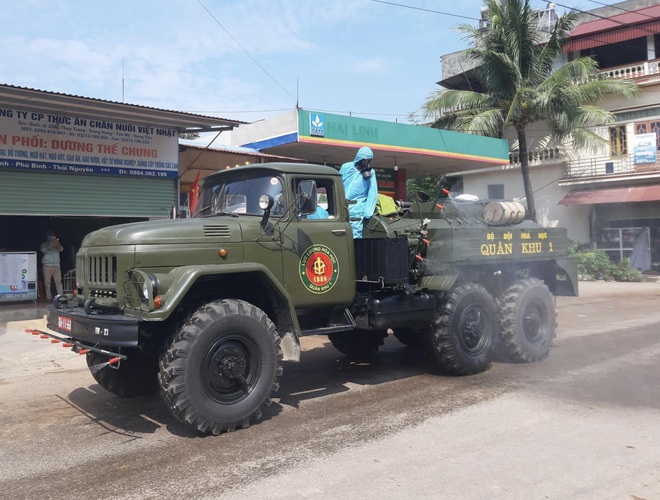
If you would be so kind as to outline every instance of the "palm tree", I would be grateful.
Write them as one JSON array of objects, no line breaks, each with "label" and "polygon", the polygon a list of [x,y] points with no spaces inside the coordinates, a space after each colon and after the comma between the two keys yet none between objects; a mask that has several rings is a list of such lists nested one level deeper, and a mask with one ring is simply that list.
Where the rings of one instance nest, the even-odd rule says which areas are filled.
[{"label": "palm tree", "polygon": [[638,94],[638,87],[631,81],[605,78],[599,75],[597,62],[587,57],[576,58],[555,70],[553,66],[561,55],[562,45],[576,22],[577,13],[572,11],[559,18],[549,34],[538,30],[539,14],[530,7],[530,0],[485,0],[488,25],[484,30],[465,24],[456,27],[472,45],[466,52],[467,57],[474,61],[482,92],[458,90],[438,90],[429,97],[424,106],[427,117],[438,117],[432,126],[494,137],[503,137],[505,127],[510,127],[516,130],[519,147],[520,164],[529,218],[536,221],[536,212],[529,170],[526,129],[533,122],[545,122],[552,138],[558,141],[571,140],[574,148],[594,148],[604,140],[595,132],[593,127],[613,122],[614,116],[596,105],[609,93],[629,98]]}]

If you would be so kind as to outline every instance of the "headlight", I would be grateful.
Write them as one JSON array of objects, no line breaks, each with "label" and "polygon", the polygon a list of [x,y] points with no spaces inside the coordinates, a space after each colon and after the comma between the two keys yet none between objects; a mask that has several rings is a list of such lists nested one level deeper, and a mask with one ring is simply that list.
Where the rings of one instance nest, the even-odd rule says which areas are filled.
[{"label": "headlight", "polygon": [[166,302],[166,297],[160,294],[166,294],[172,283],[173,277],[169,274],[148,274],[144,271],[136,269],[127,270],[126,279],[124,286],[124,302],[126,306],[132,309],[137,309],[145,311],[152,311],[156,309],[160,309]]},{"label": "headlight", "polygon": [[154,275],[150,275],[142,282],[142,298],[148,299],[150,296],[151,291],[151,297],[158,295],[159,282],[158,278]]}]

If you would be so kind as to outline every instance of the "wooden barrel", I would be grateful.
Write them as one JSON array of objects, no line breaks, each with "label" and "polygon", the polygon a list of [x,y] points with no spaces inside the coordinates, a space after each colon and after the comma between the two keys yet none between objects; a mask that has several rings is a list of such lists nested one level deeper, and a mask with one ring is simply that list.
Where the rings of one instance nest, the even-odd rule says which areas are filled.
[{"label": "wooden barrel", "polygon": [[498,226],[518,224],[524,220],[526,213],[525,207],[520,202],[506,201],[492,201],[487,204],[484,209],[483,214],[484,221],[488,224],[494,226]]}]

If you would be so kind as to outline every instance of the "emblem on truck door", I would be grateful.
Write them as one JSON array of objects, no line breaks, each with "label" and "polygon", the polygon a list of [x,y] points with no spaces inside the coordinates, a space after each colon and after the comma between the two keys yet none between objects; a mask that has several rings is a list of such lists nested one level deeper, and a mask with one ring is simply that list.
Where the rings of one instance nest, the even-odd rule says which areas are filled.
[{"label": "emblem on truck door", "polygon": [[339,271],[337,259],[335,254],[331,249],[324,245],[314,245],[305,250],[300,261],[300,273],[301,281],[308,290],[313,293],[320,294],[328,292],[335,284],[337,280]]}]

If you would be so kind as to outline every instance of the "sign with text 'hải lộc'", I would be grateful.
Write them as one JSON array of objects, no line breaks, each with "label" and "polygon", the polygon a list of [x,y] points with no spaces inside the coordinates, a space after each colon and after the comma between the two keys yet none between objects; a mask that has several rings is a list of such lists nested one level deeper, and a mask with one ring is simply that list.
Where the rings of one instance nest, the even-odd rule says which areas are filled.
[{"label": "sign with text 'h\u1ea3i l\u1ed9c'", "polygon": [[26,111],[10,108],[0,108],[0,168],[33,171],[132,176],[151,178],[176,178],[178,174],[178,134],[176,130],[100,119],[92,119],[44,112]]}]

